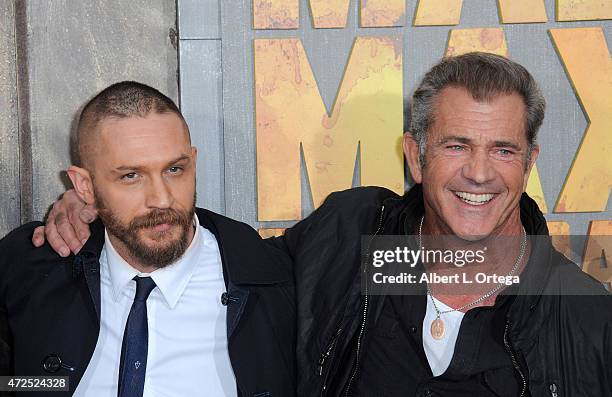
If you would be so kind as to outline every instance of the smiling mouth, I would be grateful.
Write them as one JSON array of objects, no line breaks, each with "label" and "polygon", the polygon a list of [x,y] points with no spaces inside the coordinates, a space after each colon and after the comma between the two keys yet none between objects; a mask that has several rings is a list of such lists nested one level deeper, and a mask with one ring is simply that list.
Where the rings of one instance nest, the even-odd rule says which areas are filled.
[{"label": "smiling mouth", "polygon": [[496,195],[491,193],[478,194],[466,192],[456,191],[452,191],[456,196],[464,202],[471,205],[476,206],[484,205],[491,201]]}]

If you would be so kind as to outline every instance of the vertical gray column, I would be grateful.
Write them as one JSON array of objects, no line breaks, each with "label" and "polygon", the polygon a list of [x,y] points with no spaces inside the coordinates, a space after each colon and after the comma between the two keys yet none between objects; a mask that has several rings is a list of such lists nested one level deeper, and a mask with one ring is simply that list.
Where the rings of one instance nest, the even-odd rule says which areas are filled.
[{"label": "vertical gray column", "polygon": [[19,225],[20,221],[19,176],[19,142],[16,62],[15,23],[14,0],[0,0],[0,203],[0,238],[13,228]]},{"label": "vertical gray column", "polygon": [[220,30],[219,0],[178,0],[179,22],[179,57],[181,110],[190,127],[193,144],[198,148],[198,205],[220,213],[225,213],[223,105],[222,100],[222,60]]}]

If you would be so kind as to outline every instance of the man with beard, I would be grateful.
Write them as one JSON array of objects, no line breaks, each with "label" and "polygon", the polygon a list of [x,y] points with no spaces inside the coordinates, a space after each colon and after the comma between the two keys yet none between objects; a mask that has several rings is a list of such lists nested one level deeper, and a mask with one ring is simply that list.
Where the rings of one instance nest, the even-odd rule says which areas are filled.
[{"label": "man with beard", "polygon": [[292,276],[284,254],[263,244],[256,232],[246,225],[195,207],[196,148],[191,146],[188,128],[178,108],[171,100],[153,88],[134,82],[122,82],[104,89],[84,107],[78,123],[77,142],[81,163],[70,167],[67,172],[80,199],[98,208],[100,220],[91,225],[91,234],[78,254],[62,258],[47,245],[37,250],[29,243],[33,230],[41,223],[33,222],[16,229],[0,241],[0,344],[8,348],[9,375],[25,376],[69,376],[68,391],[56,395],[102,396],[292,396],[295,388],[295,326]]},{"label": "man with beard", "polygon": [[[506,58],[482,52],[441,59],[425,76],[413,95],[410,112],[411,122],[404,139],[404,150],[415,185],[402,198],[387,189],[374,187],[358,188],[331,194],[315,212],[271,242],[292,256],[297,300],[298,338],[296,343],[299,396],[471,397],[582,396],[612,396],[612,298],[601,285],[553,248],[545,220],[535,202],[524,193],[532,166],[538,155],[537,132],[544,118],[545,101],[534,79],[524,67]],[[391,285],[373,289],[369,246],[376,248],[384,242],[370,235],[393,235],[409,242],[411,251],[434,248],[453,249],[456,253],[493,242],[480,269],[488,276],[520,277],[520,283],[507,288],[505,282],[493,280],[479,285],[427,281],[397,289]],[[86,231],[78,220],[83,203],[75,203],[74,192],[62,199],[73,205],[59,204],[54,218],[58,229],[73,250],[80,246],[70,237]],[[457,265],[433,268],[419,262],[416,271],[429,276],[436,270],[443,276],[470,275],[476,267]],[[57,250],[64,245],[52,222],[48,236]],[[78,231],[71,231],[67,221],[70,216]]]}]

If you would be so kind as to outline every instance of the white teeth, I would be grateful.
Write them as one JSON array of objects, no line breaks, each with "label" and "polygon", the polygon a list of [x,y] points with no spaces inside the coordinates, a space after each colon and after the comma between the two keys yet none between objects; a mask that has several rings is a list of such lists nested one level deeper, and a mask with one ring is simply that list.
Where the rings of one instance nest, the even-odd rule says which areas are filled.
[{"label": "white teeth", "polygon": [[492,199],[494,195],[492,194],[477,194],[466,192],[460,192],[456,191],[458,192],[454,192],[458,197],[462,199],[466,202],[473,205],[482,205],[486,203]]}]

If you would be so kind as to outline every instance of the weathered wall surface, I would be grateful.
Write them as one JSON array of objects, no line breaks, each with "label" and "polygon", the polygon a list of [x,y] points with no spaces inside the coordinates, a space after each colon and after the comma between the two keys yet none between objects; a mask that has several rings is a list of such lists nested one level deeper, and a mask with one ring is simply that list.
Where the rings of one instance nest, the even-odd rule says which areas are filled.
[{"label": "weathered wall surface", "polygon": [[176,13],[175,4],[166,0],[95,1],[51,0],[1,0],[0,5],[0,104],[0,137],[2,158],[0,163],[3,171],[0,195],[0,236],[19,224],[34,219],[43,219],[48,207],[66,188],[66,179],[63,172],[70,163],[69,136],[79,109],[93,94],[108,85],[121,80],[136,80],[153,86],[178,101],[178,67],[176,41]]},{"label": "weathered wall surface", "polygon": [[19,165],[19,141],[18,118],[16,61],[14,0],[0,0],[0,204],[0,236],[20,223],[20,188]]}]

